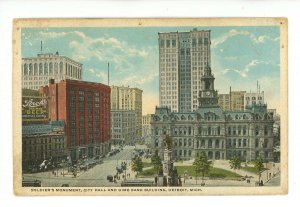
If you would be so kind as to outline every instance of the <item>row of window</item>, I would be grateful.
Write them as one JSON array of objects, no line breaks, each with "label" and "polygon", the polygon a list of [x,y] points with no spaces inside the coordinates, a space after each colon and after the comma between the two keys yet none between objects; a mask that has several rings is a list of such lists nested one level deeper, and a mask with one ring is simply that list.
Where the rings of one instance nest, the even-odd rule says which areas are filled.
[{"label": "row of window", "polygon": [[48,65],[48,63],[38,63],[40,64],[34,63],[35,64],[29,63],[30,64],[25,63],[23,66],[23,72],[24,76],[29,75],[56,75],[65,73],[66,75],[79,79],[81,78],[81,69],[72,65],[66,63],[65,66],[65,72],[63,66],[63,62],[58,63],[54,63],[54,65],[51,61]]}]

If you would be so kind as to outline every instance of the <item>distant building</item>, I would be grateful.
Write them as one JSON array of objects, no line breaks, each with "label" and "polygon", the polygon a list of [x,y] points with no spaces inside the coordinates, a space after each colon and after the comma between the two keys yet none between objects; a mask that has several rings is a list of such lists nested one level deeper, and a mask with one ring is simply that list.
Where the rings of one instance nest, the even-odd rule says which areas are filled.
[{"label": "distant building", "polygon": [[151,135],[151,124],[150,124],[152,116],[154,115],[152,114],[146,114],[148,115],[143,115],[142,120],[142,136],[144,137],[150,135]]},{"label": "distant building", "polygon": [[112,120],[112,143],[116,145],[118,145],[129,144],[136,135],[136,112],[133,110],[111,110]]},{"label": "distant building", "polygon": [[122,86],[111,86],[111,109],[112,111],[116,110],[121,111],[119,110],[128,111],[135,111],[136,114],[135,119],[135,127],[136,131],[135,132],[135,136],[131,139],[140,138],[142,135],[142,90],[137,88],[133,88]]},{"label": "distant building", "polygon": [[30,171],[35,168],[37,169],[41,163],[45,160],[52,160],[52,162],[61,162],[62,160],[66,160],[68,153],[67,147],[64,130],[64,121],[54,121],[56,122],[51,122],[47,124],[35,124],[22,126],[22,163],[24,171]]},{"label": "distant building", "polygon": [[225,111],[230,111],[230,95],[228,94],[218,94],[218,104],[224,112]]},{"label": "distant building", "polygon": [[50,98],[50,118],[52,121],[59,120],[65,121],[65,127],[67,142],[67,146],[70,152],[72,160],[77,160],[86,157],[92,157],[98,155],[103,155],[110,151],[111,131],[110,92],[111,91],[109,86],[99,83],[71,80],[67,79],[56,84],[52,78],[49,85],[41,88],[40,92],[43,93]]},{"label": "distant building", "polygon": [[249,93],[245,93],[244,98],[244,104],[245,102],[244,107],[245,109],[250,108],[254,105],[263,105],[264,103],[264,92],[262,91],[263,92]]},{"label": "distant building", "polygon": [[225,111],[243,111],[244,109],[244,96],[246,92],[247,91],[230,91],[230,93],[228,94],[219,94],[218,97],[218,104],[224,112]]},{"label": "distant building", "polygon": [[204,69],[211,65],[211,56],[210,47],[211,43],[210,30],[200,30],[195,29],[188,32],[174,32],[158,33],[159,51],[159,105],[162,107],[168,107],[174,112],[191,112],[197,110],[198,106],[198,92],[204,87],[201,84],[201,79]]},{"label": "distant building", "polygon": [[244,109],[244,96],[246,92],[247,91],[231,91],[230,96],[230,110],[235,111],[243,111]]},{"label": "distant building", "polygon": [[82,64],[71,59],[67,57],[59,55],[57,51],[55,54],[49,53],[42,54],[38,54],[37,57],[32,57],[22,58],[22,88],[33,89],[38,90],[40,86],[44,86],[48,84],[50,79],[54,79],[57,84],[59,81],[67,79],[80,80],[82,79]]}]

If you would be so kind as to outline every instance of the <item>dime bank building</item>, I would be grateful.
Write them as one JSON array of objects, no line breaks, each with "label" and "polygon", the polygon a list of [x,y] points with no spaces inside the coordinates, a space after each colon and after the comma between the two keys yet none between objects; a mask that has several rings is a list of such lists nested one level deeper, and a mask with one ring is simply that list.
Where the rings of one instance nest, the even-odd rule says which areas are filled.
[{"label": "dime bank building", "polygon": [[267,104],[255,104],[242,111],[223,111],[218,104],[218,93],[214,87],[214,77],[208,64],[203,70],[203,74],[199,77],[201,84],[198,91],[198,106],[195,110],[185,111],[187,110],[178,111],[169,106],[160,105],[160,107],[156,107],[155,113],[152,117],[151,122],[151,132],[152,136],[151,147],[152,153],[163,157],[163,138],[168,134],[172,139],[172,155],[174,159],[182,159],[184,160],[191,159],[203,152],[207,155],[208,159],[217,160],[224,160],[229,159],[235,155],[246,161],[255,160],[259,155],[265,162],[273,160],[273,153],[274,141],[273,126],[274,122],[273,117],[273,113],[267,111]]}]

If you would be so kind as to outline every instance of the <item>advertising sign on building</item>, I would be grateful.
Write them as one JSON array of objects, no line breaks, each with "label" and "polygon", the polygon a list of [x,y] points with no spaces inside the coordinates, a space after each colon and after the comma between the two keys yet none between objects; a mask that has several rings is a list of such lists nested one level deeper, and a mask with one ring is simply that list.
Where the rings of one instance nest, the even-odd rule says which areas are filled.
[{"label": "advertising sign on building", "polygon": [[48,98],[46,97],[39,97],[23,96],[22,99],[22,121],[43,121],[48,120],[49,116],[49,111]]}]

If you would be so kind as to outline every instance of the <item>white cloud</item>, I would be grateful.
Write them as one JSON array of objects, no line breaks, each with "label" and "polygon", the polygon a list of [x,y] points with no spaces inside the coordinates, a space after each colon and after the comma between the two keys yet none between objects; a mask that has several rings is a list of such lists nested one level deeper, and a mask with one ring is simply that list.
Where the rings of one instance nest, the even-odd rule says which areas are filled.
[{"label": "white cloud", "polygon": [[[265,35],[258,36],[258,37],[254,34],[247,31],[241,31],[243,30],[238,31],[238,30],[233,29],[229,31],[214,39],[212,39],[212,43],[210,47],[215,48],[219,45],[225,42],[230,38],[236,36],[244,36],[249,37],[252,42],[256,44],[266,43],[266,40],[271,41],[277,41],[280,39],[279,37],[273,38],[269,36]],[[222,52],[221,49],[220,51]]]},{"label": "white cloud", "polygon": [[248,74],[251,70],[252,69],[256,66],[260,64],[268,65],[271,63],[268,61],[261,61],[254,59],[256,60],[253,60],[249,63],[242,69],[231,69],[227,68],[220,72],[223,74],[223,75],[228,73],[229,71],[233,71],[239,74],[241,77],[245,78],[249,75]]},{"label": "white cloud", "polygon": [[273,38],[269,37],[271,36],[264,35],[262,35],[257,37],[253,36],[252,37],[252,42],[256,43],[257,44],[266,42],[266,40],[272,41],[276,42],[274,41],[279,41],[279,37]]},{"label": "white cloud", "polygon": [[234,29],[230,30],[229,32],[225,33],[219,37],[218,37],[214,39],[212,39],[212,43],[211,46],[212,48],[216,48],[219,45],[223,43],[228,39],[235,36],[240,35],[247,36],[251,34],[247,31],[238,31]]},{"label": "white cloud", "polygon": [[89,71],[89,72],[93,74],[95,73],[95,70],[91,68],[87,70]]}]

